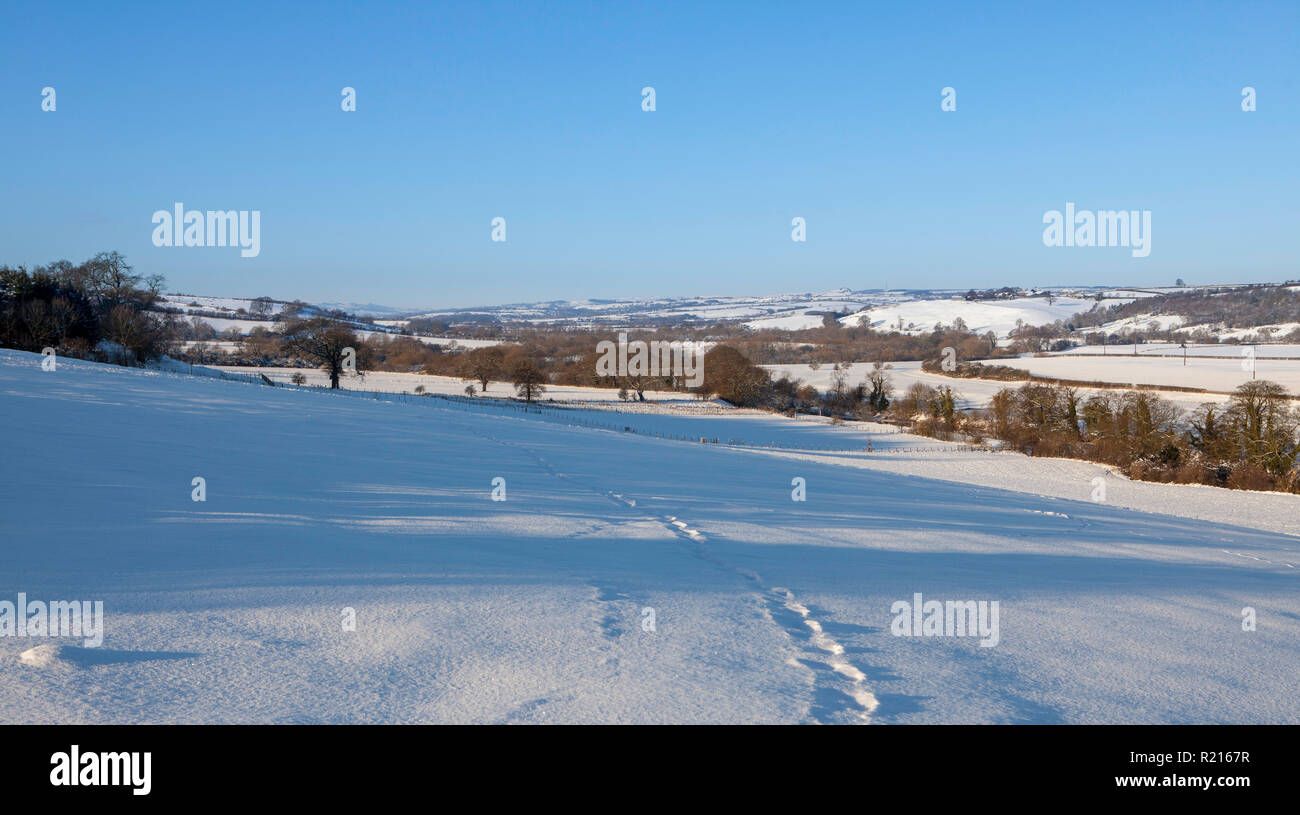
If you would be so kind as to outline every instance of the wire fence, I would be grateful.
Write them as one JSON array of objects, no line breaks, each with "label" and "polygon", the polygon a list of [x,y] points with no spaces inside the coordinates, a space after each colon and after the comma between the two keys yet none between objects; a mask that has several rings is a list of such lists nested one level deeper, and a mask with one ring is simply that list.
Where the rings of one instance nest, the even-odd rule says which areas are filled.
[{"label": "wire fence", "polygon": [[[573,415],[580,410],[593,410],[556,405],[531,404],[480,397],[472,397],[444,394],[371,393],[373,399],[407,404],[425,403],[432,398],[451,408],[474,414],[489,411],[534,416],[559,424],[693,444],[708,444],[731,447],[801,452],[850,454],[901,454],[967,452],[998,452],[998,448],[983,444],[955,444],[908,446],[893,445],[877,446],[869,440],[864,444],[850,446],[830,444],[801,444],[786,442],[747,440],[743,438],[670,432],[622,423],[596,420],[588,416]],[[869,433],[880,436],[905,435],[902,429]],[[857,432],[869,432],[851,428],[843,428]],[[626,415],[657,415],[638,413]]]},{"label": "wire fence", "polygon": [[[752,441],[741,438],[668,432],[614,422],[599,421],[586,416],[575,415],[578,411],[591,412],[599,409],[521,402],[483,397],[472,397],[447,394],[366,391],[355,389],[330,389],[317,386],[296,386],[276,382],[275,387],[335,397],[339,396],[395,404],[432,406],[435,399],[439,407],[471,413],[494,411],[504,414],[536,416],[553,423],[691,444],[707,444],[745,449],[819,453],[889,455],[925,453],[948,453],[1003,452],[996,447],[982,444],[948,444],[923,446],[874,445],[870,439],[866,444],[849,446],[829,444],[800,444],[770,441]],[[839,427],[845,430],[883,437],[905,435],[905,430],[865,431],[857,428],[828,424],[827,428]],[[220,379],[265,387],[267,383],[247,375],[231,375],[220,371]],[[624,415],[673,415],[667,414],[626,413]]]}]

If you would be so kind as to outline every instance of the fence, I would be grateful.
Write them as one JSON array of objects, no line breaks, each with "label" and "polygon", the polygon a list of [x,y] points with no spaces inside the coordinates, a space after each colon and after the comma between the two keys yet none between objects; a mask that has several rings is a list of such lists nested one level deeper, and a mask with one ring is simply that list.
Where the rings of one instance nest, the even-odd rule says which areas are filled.
[{"label": "fence", "polygon": [[[278,387],[313,393],[364,399],[394,404],[431,404],[429,400],[438,400],[443,408],[460,410],[469,413],[481,413],[494,410],[504,414],[533,415],[558,424],[615,432],[628,433],[650,438],[696,444],[709,444],[747,449],[821,453],[846,453],[879,455],[942,452],[1000,452],[997,448],[981,445],[961,445],[955,444],[907,447],[876,447],[870,442],[857,446],[811,445],[771,442],[751,442],[741,438],[670,433],[622,424],[598,421],[584,416],[572,415],[579,410],[596,411],[592,408],[574,408],[560,405],[532,404],[482,397],[470,397],[446,394],[390,393],[349,389],[331,389],[314,386],[296,386],[277,383]],[[233,375],[219,371],[219,378],[264,387],[265,383],[248,375]],[[903,435],[904,431],[873,431],[871,435],[884,436]],[[629,415],[657,415],[638,413]],[[837,425],[825,425],[830,429]]]}]

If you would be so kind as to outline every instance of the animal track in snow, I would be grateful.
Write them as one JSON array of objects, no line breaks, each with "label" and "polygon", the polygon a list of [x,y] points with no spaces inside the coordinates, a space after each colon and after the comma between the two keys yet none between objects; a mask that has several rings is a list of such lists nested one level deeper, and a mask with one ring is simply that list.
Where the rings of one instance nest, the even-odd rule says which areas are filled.
[{"label": "animal track in snow", "polygon": [[809,609],[797,600],[792,592],[787,589],[776,587],[770,590],[783,602],[785,608],[799,616],[812,633],[810,639],[812,644],[829,655],[824,661],[834,672],[848,679],[850,684],[846,694],[856,702],[861,709],[858,717],[863,721],[869,721],[871,715],[879,705],[878,699],[865,685],[866,675],[843,656],[845,651],[844,647],[825,632],[820,622],[813,618]]}]

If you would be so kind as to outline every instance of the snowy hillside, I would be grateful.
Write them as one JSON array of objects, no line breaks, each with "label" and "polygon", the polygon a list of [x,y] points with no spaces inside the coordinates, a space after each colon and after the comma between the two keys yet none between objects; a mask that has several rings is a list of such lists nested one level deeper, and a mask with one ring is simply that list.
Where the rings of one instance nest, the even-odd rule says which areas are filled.
[{"label": "snowy hillside", "polygon": [[252,298],[219,297],[169,293],[159,297],[157,304],[160,308],[177,311],[184,314],[198,314],[208,317],[218,316],[231,319],[246,321],[251,320],[250,315],[262,313],[268,318],[281,314],[287,310],[289,303],[282,301],[266,300],[262,304]]},{"label": "snowy hillside", "polygon": [[[904,393],[917,383],[936,388],[949,387],[956,393],[958,406],[962,409],[985,408],[999,391],[1008,388],[1018,388],[1026,382],[970,378],[960,378],[922,370],[920,361],[891,362],[887,375],[896,394]],[[1036,374],[1074,379],[1076,374],[1091,374],[1094,381],[1131,383],[1132,369],[1118,366],[1101,368],[1078,368],[1067,362],[1049,363],[1045,366],[1037,364],[1047,359],[1063,360],[1065,355],[1039,359],[1012,358],[999,359],[997,363],[1024,368]],[[815,370],[804,364],[763,365],[775,377],[787,375],[824,391],[833,387],[835,371],[831,365],[820,366]],[[1194,411],[1203,403],[1224,403],[1229,398],[1221,393],[1199,393],[1176,390],[1156,390],[1155,394],[1185,410]],[[841,364],[848,385],[856,385],[865,381],[872,367],[869,363]],[[1172,371],[1174,366],[1152,366],[1142,370],[1143,384],[1167,384],[1161,372]],[[1079,386],[1076,391],[1085,399],[1101,390]],[[1099,379],[1098,375],[1112,376],[1116,379]],[[229,368],[233,372],[247,369]]]},{"label": "snowy hillside", "polygon": [[881,331],[899,330],[905,333],[929,333],[937,323],[950,326],[959,318],[972,331],[981,334],[991,331],[1003,338],[1020,323],[1035,326],[1068,319],[1075,314],[1087,311],[1097,305],[1097,301],[1072,297],[1053,298],[1051,304],[1045,297],[983,301],[968,301],[958,298],[919,299],[871,309],[841,319],[844,325],[866,325]]},{"label": "snowy hillside", "polygon": [[[616,430],[584,425],[550,410],[539,414],[435,398],[300,390],[64,361],[42,372],[37,355],[0,350],[0,412],[9,428],[0,486],[7,555],[0,564],[0,597],[103,600],[107,631],[98,649],[65,639],[0,637],[0,722],[1300,722],[1293,690],[1300,677],[1299,497],[1125,481],[1087,463],[968,452],[942,442],[742,413],[708,419],[769,450],[657,438],[652,433],[699,430],[662,415],[600,412]],[[918,593],[929,599],[1000,602],[1000,633],[991,648],[972,637],[893,636],[891,606]],[[874,439],[873,452],[810,453],[788,448],[811,439],[846,448]],[[1242,608],[1257,610],[1258,631],[1242,631]],[[806,502],[791,501],[794,478],[806,479]],[[191,500],[195,477],[206,478],[206,502]],[[1109,488],[1104,503],[1089,500],[1100,476]],[[504,479],[505,501],[491,500],[496,478]],[[355,610],[356,630],[344,630],[345,609]]]}]

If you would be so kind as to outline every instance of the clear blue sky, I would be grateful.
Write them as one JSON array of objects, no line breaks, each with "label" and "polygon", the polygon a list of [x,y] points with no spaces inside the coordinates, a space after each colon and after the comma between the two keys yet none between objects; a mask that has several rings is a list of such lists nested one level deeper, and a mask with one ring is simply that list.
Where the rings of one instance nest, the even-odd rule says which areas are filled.
[{"label": "clear blue sky", "polygon": [[[1268,3],[579,3],[543,3],[4,3],[0,28],[0,263],[32,264],[117,248],[142,272],[166,274],[171,289],[190,293],[440,306],[591,297],[763,293],[851,287],[975,287],[1028,284],[1248,281],[1299,277],[1300,2]],[[195,209],[260,209],[262,252],[243,260],[236,249],[153,247],[151,215],[180,201]],[[1042,214],[1070,201],[1081,209],[1150,209],[1153,252],[1141,259],[1122,248],[1050,248],[1042,245]],[[794,216],[807,218],[807,243],[789,240]],[[1256,87],[1258,111],[1241,112],[1241,88]],[[343,86],[357,89],[357,112],[339,110]],[[508,241],[492,243],[490,221],[506,217]],[[957,89],[957,111],[939,110],[944,85]],[[656,88],[657,111],[641,111],[641,87]],[[56,112],[39,109],[44,85],[57,89]]]}]

